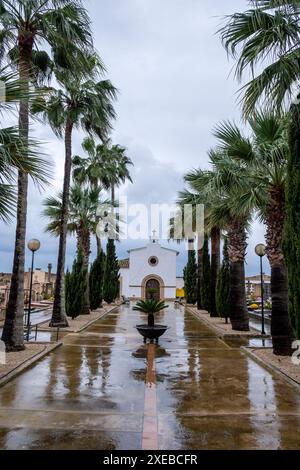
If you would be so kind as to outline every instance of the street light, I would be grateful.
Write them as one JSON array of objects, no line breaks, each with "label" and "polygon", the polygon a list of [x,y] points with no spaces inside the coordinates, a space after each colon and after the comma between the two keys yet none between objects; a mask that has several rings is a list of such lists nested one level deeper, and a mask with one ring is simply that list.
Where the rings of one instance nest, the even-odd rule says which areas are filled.
[{"label": "street light", "polygon": [[31,268],[30,283],[29,302],[28,306],[27,323],[27,333],[26,338],[28,342],[30,338],[30,320],[31,312],[32,294],[33,280],[34,260],[35,253],[39,250],[41,245],[39,240],[35,239],[28,241],[28,248],[32,253],[32,261]]},{"label": "street light", "polygon": [[261,285],[261,297],[262,305],[261,303],[262,323],[262,335],[265,335],[265,327],[264,306],[264,289],[263,268],[263,258],[266,254],[266,246],[263,244],[258,244],[255,249],[255,251],[256,255],[260,257],[260,265]]}]

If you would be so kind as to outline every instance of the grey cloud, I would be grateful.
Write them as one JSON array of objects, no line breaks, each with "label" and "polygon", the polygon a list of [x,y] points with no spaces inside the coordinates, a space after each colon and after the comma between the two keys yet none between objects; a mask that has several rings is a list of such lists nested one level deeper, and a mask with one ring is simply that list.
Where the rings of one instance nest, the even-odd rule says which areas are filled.
[{"label": "grey cloud", "polygon": [[[216,34],[222,15],[245,9],[249,3],[245,0],[172,0],[91,0],[85,3],[91,14],[95,36],[95,44],[107,67],[109,77],[120,91],[117,107],[118,119],[114,125],[113,139],[117,143],[127,146],[129,155],[136,165],[133,171],[134,185],[128,184],[123,190],[132,202],[171,202],[175,200],[177,191],[183,188],[182,175],[192,167],[207,166],[207,151],[214,143],[210,130],[220,120],[230,118],[239,120],[240,114],[236,101],[236,92],[238,86],[230,72],[231,66]],[[42,196],[31,185],[29,202],[27,239],[34,236],[42,239],[43,247],[36,262],[45,268],[48,262],[56,263],[57,241],[43,233],[45,222],[40,215],[42,198],[62,188],[64,153],[64,143],[56,138],[49,127],[34,123],[32,131],[36,137],[46,142],[43,148],[55,166],[54,181]],[[14,225],[8,227],[1,225],[0,270],[11,270],[14,232]],[[75,131],[73,154],[81,153],[82,132]],[[247,272],[257,272],[256,260],[252,255],[252,245],[249,251]],[[75,250],[75,240],[71,238],[68,242],[68,265],[71,265]],[[261,240],[263,235],[258,227],[250,238],[251,244]],[[126,254],[127,245],[117,247],[122,253]],[[179,264],[183,265],[186,256],[183,250],[183,257]]]}]

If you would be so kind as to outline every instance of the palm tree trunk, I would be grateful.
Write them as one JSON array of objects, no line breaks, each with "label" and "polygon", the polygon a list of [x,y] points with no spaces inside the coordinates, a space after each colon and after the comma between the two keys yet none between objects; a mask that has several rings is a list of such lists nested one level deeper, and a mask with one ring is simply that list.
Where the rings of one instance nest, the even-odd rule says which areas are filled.
[{"label": "palm tree trunk", "polygon": [[[97,256],[99,256],[102,251],[102,246],[101,239],[97,234],[97,229],[95,234],[97,250]],[[92,185],[92,189],[96,191],[99,187],[98,181],[96,180]],[[100,219],[99,217],[96,218],[97,224],[98,224]]]},{"label": "palm tree trunk", "polygon": [[277,355],[288,356],[292,354],[292,342],[293,334],[288,309],[288,277],[282,249],[282,245],[286,211],[284,190],[280,187],[271,187],[269,190],[269,200],[266,219],[267,227],[267,233],[266,237],[267,245],[267,254],[271,267],[271,285],[272,307],[271,330],[273,345],[273,352]]},{"label": "palm tree trunk", "polygon": [[218,275],[220,267],[221,255],[220,245],[221,241],[221,232],[218,227],[214,227],[211,232],[212,255],[211,256],[211,317],[218,317],[216,305],[216,291]]},{"label": "palm tree trunk", "polygon": [[[115,221],[115,185],[112,181],[111,186],[111,196],[112,210],[113,218]],[[119,226],[117,220],[115,223],[116,232],[114,236],[117,241],[119,238]]]},{"label": "palm tree trunk", "polygon": [[247,244],[246,239],[245,220],[236,218],[231,221],[228,232],[230,268],[230,299],[231,311],[230,318],[233,330],[238,331],[249,331],[249,314],[247,308],[245,281],[245,259]]},{"label": "palm tree trunk", "polygon": [[111,185],[111,201],[114,209],[115,199],[115,186],[113,182]]},{"label": "palm tree trunk", "polygon": [[[7,351],[19,351],[24,349],[24,274],[27,213],[28,177],[26,173],[19,171],[18,178],[18,195],[17,216],[14,257],[10,291],[4,327],[2,335],[2,339],[6,346]],[[33,41],[28,41],[24,44],[21,43],[21,39],[19,37],[20,64],[19,71],[19,75],[25,95],[29,90],[29,73],[32,54]],[[27,98],[20,101],[19,114],[19,128],[20,136],[23,140],[26,147],[28,143],[29,131],[29,103]]]},{"label": "palm tree trunk", "polygon": [[87,315],[90,314],[90,302],[89,281],[89,268],[90,246],[90,235],[88,231],[87,232],[84,228],[81,232],[81,240],[83,255],[83,265],[86,272],[86,287],[84,295],[83,315]]},{"label": "palm tree trunk", "polygon": [[102,247],[101,240],[97,235],[96,233],[96,237],[97,251],[97,255],[99,255],[102,251]]},{"label": "palm tree trunk", "polygon": [[66,245],[69,204],[70,182],[71,178],[72,156],[72,138],[73,124],[72,120],[68,116],[65,131],[65,158],[64,181],[63,189],[62,212],[62,216],[60,226],[59,249],[58,255],[56,283],[55,288],[53,312],[50,326],[63,328],[68,327],[68,324],[65,307],[65,288],[64,284],[65,274]]},{"label": "palm tree trunk", "polygon": [[155,325],[154,315],[153,313],[149,313],[148,316],[148,327],[154,327]]},{"label": "palm tree trunk", "polygon": [[292,355],[292,342],[293,335],[288,312],[288,294],[287,271],[286,267],[283,262],[281,266],[271,266],[271,284],[272,306],[271,331],[273,346],[273,352],[275,355],[288,356]]},{"label": "palm tree trunk", "polygon": [[198,259],[197,266],[198,264],[197,271],[197,309],[199,310],[203,310],[201,295],[201,286],[203,274],[203,241],[201,236],[199,234],[198,239]]}]

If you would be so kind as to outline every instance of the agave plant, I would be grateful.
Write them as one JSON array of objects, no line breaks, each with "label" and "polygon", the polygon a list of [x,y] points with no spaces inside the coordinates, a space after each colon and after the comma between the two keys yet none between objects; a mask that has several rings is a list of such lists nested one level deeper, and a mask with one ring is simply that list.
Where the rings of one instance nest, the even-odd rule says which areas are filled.
[{"label": "agave plant", "polygon": [[148,299],[150,300],[146,300],[138,301],[136,305],[132,310],[137,311],[148,314],[148,326],[150,327],[154,327],[154,314],[159,312],[167,308],[168,308],[168,306],[164,301],[160,301],[153,299]]}]

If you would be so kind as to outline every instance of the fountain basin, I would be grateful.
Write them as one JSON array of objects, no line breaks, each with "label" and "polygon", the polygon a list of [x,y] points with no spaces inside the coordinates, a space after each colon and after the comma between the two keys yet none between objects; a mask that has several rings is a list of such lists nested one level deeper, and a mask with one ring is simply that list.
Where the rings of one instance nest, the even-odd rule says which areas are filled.
[{"label": "fountain basin", "polygon": [[153,327],[149,327],[149,326],[145,324],[143,325],[137,325],[136,327],[138,331],[144,338],[144,340],[145,344],[148,338],[151,342],[155,341],[158,343],[159,338],[168,330],[168,327],[164,325],[156,325]]}]

